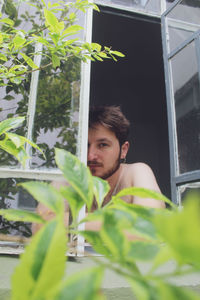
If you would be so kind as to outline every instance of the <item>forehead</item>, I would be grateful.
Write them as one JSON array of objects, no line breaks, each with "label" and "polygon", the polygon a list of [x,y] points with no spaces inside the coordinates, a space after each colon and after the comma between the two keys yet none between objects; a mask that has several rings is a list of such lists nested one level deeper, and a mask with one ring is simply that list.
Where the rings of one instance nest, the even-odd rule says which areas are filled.
[{"label": "forehead", "polygon": [[102,125],[98,124],[94,126],[90,128],[89,127],[88,136],[88,141],[90,142],[94,142],[100,140],[106,139],[112,141],[117,141],[117,139],[115,133],[110,130]]}]

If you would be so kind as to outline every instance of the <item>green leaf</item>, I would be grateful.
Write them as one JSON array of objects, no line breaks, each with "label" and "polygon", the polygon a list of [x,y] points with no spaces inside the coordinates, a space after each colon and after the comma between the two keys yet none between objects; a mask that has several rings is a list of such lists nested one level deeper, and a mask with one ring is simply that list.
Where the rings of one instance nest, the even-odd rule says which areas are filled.
[{"label": "green leaf", "polygon": [[65,36],[72,35],[77,33],[81,30],[83,30],[83,27],[79,25],[72,25],[68,27],[63,31],[62,35]]},{"label": "green leaf", "polygon": [[88,231],[86,230],[79,233],[91,244],[95,251],[99,254],[101,254],[107,257],[110,257],[111,253],[110,254],[110,249],[108,248],[104,245],[104,241],[100,235],[99,232],[93,231]]},{"label": "green leaf", "polygon": [[150,261],[154,259],[157,254],[159,250],[159,248],[157,245],[144,241],[135,241],[130,243],[130,248],[126,258],[128,259],[129,257],[131,260],[140,261]]},{"label": "green leaf", "polygon": [[96,43],[91,43],[92,50],[97,50],[95,51],[100,52],[102,47],[100,44]]},{"label": "green leaf", "polygon": [[103,243],[110,251],[110,255],[108,256],[112,255],[114,260],[121,261],[127,255],[128,247],[128,242],[117,221],[114,215],[109,211],[106,211],[104,215],[104,221],[100,231],[100,235],[103,241]]},{"label": "green leaf", "polygon": [[1,209],[0,211],[0,215],[1,215],[8,220],[13,221],[34,222],[37,223],[45,223],[45,222],[40,216],[35,213],[27,211],[20,210],[8,209]]},{"label": "green leaf", "polygon": [[80,210],[84,205],[85,204],[83,200],[77,192],[71,187],[62,186],[60,189],[60,192],[65,199],[67,199],[67,201],[69,204],[72,214],[73,220],[76,220],[79,212]]},{"label": "green leaf", "polygon": [[177,207],[166,197],[162,194],[158,192],[144,188],[136,187],[132,187],[130,188],[126,188],[120,191],[114,198],[123,197],[129,195],[137,196],[143,198],[151,198],[157,200],[163,201],[167,203],[171,206],[176,209]]},{"label": "green leaf", "polygon": [[99,209],[103,203],[105,197],[109,191],[110,187],[107,181],[101,179],[101,178],[93,176],[94,192],[95,199],[97,203]]},{"label": "green leaf", "polygon": [[159,299],[166,300],[175,300],[179,299],[184,300],[198,300],[200,299],[199,294],[196,293],[191,290],[184,288],[186,287],[180,286],[176,286],[168,283],[162,282],[159,279],[157,284],[158,288],[158,291]]},{"label": "green leaf", "polygon": [[118,51],[112,51],[112,50],[109,52],[119,57],[124,57],[126,56],[122,53]]},{"label": "green leaf", "polygon": [[58,166],[63,173],[63,174],[67,181],[74,189],[80,196],[84,201],[87,206],[89,211],[91,210],[93,199],[93,181],[92,176],[89,170],[84,164],[80,162],[78,158],[69,152],[68,152],[64,150],[55,148],[55,159]]},{"label": "green leaf", "polygon": [[18,117],[16,118],[9,118],[1,122],[0,123],[0,134],[2,134],[10,130],[11,129],[18,127],[25,119],[25,117]]},{"label": "green leaf", "polygon": [[[182,211],[170,212],[165,211],[161,214],[156,214],[154,222],[158,232],[167,244],[171,248],[178,259],[179,263],[186,264],[191,264],[200,270],[200,255],[199,257],[200,249],[200,238],[196,238],[200,236],[200,220],[199,216],[200,206],[200,201],[198,196],[196,197],[191,196],[188,200],[184,205],[184,209]],[[162,224],[162,226],[159,225]]]},{"label": "green leaf", "polygon": [[7,58],[4,54],[0,53],[0,60],[7,61]]},{"label": "green leaf", "polygon": [[13,40],[14,45],[15,49],[17,49],[21,47],[26,41],[27,40],[19,35],[16,35],[14,39]]},{"label": "green leaf", "polygon": [[53,54],[52,55],[52,63],[54,68],[56,68],[60,66],[60,59],[57,55]]},{"label": "green leaf", "polygon": [[7,135],[12,141],[16,146],[17,148],[25,144],[26,143],[30,144],[31,146],[39,151],[43,154],[43,155],[45,159],[45,155],[39,146],[36,145],[36,144],[25,137],[17,135],[18,134],[11,133],[7,133]]},{"label": "green leaf", "polygon": [[56,16],[50,11],[45,8],[44,8],[45,24],[52,33],[60,33],[64,28],[64,22],[59,22]]},{"label": "green leaf", "polygon": [[29,157],[24,148],[25,147],[21,147],[17,148],[15,144],[10,140],[6,137],[7,138],[1,141],[0,142],[0,148],[12,155],[15,156],[22,165],[25,166],[26,160],[31,157]]},{"label": "green leaf", "polygon": [[4,19],[0,19],[0,22],[7,24],[11,26],[14,26],[14,21],[8,18],[2,18]]},{"label": "green leaf", "polygon": [[105,299],[102,294],[101,291],[101,285],[103,274],[103,268],[101,267],[96,267],[94,268],[89,270],[85,270],[78,273],[72,275],[67,279],[63,282],[60,285],[54,292],[53,295],[49,295],[48,299],[53,300],[51,299],[58,300],[73,300],[77,299],[82,300],[87,300],[91,299],[96,300],[101,300]]},{"label": "green leaf", "polygon": [[61,213],[61,215],[64,211],[64,200],[62,196],[57,189],[56,189],[51,185],[44,182],[43,182],[29,181],[31,182],[27,182],[20,184],[23,188],[24,188],[38,201],[42,203],[55,213]]},{"label": "green leaf", "polygon": [[33,69],[38,69],[38,66],[34,63],[32,59],[25,54],[24,53],[20,53],[20,54],[24,59],[27,64]]},{"label": "green leaf", "polygon": [[66,257],[65,258],[67,239],[64,225],[59,219],[55,219],[52,221],[47,223],[32,239],[30,244],[26,248],[25,252],[20,259],[20,263],[15,270],[12,279],[12,299],[18,300],[25,299],[35,300],[42,299],[48,299],[47,295],[61,280],[64,274]]}]

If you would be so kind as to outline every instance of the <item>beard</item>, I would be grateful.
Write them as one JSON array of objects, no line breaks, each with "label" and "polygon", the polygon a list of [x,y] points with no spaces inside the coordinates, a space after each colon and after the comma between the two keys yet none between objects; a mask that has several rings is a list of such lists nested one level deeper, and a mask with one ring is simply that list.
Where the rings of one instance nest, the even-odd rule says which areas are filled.
[{"label": "beard", "polygon": [[101,179],[104,179],[105,180],[112,176],[115,172],[119,169],[121,161],[120,157],[121,155],[121,150],[117,159],[111,168],[108,170],[103,174],[102,173]]}]

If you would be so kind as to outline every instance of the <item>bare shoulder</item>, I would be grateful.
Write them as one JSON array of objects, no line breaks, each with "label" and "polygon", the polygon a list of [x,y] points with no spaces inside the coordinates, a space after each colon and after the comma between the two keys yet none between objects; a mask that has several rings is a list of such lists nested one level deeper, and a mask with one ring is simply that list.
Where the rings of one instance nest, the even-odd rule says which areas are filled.
[{"label": "bare shoulder", "polygon": [[[141,187],[156,191],[156,192],[160,192],[160,188],[159,187],[155,176],[150,166],[144,163],[138,162],[140,163],[135,163],[127,165],[127,175],[130,179],[131,177],[132,185],[136,187]],[[146,206],[157,207],[165,207],[164,203],[163,202],[152,199],[144,199],[136,197],[134,197],[133,202],[134,203]]]},{"label": "bare shoulder", "polygon": [[[155,176],[150,166],[144,163],[140,162],[136,163],[130,164],[127,165],[127,169],[129,176],[131,176],[133,180],[133,184],[135,185],[142,186],[150,188],[152,183],[157,185],[157,184]],[[159,190],[158,186],[157,186],[156,191],[157,189]]]}]

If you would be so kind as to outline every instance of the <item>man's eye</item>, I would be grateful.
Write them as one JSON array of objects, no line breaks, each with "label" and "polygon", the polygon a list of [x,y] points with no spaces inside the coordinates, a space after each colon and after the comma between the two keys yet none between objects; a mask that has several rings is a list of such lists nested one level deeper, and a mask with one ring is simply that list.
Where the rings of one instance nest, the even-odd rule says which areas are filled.
[{"label": "man's eye", "polygon": [[105,143],[100,143],[99,146],[99,148],[104,148],[105,147],[109,145]]}]

